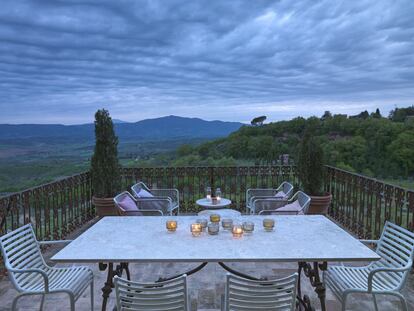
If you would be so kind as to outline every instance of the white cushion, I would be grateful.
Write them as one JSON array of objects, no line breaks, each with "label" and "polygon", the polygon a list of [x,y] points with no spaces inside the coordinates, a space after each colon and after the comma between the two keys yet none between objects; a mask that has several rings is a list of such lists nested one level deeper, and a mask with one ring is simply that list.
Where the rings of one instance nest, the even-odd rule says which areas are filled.
[{"label": "white cushion", "polygon": [[[299,215],[304,215],[302,208],[302,207],[297,199],[296,201],[293,202],[277,209],[276,212],[278,214],[285,214],[290,215],[295,214],[292,212],[296,212]],[[285,212],[287,213],[282,213]]]},{"label": "white cushion", "polygon": [[144,198],[155,197],[152,194],[144,189],[141,188],[139,192],[137,193],[137,197],[140,198]]},{"label": "white cushion", "polygon": [[275,196],[277,198],[284,199],[286,198],[286,194],[282,191],[280,191],[276,193]]}]

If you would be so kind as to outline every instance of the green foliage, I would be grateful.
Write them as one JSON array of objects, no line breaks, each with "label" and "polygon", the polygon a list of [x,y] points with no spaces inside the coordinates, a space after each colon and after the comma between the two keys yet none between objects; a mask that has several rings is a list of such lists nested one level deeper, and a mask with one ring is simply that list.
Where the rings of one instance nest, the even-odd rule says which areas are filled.
[{"label": "green foliage", "polygon": [[268,117],[264,116],[260,116],[255,118],[251,121],[251,125],[255,126],[259,126],[263,125],[263,123],[266,119]]},{"label": "green foliage", "polygon": [[390,112],[389,118],[393,121],[396,122],[404,122],[407,117],[410,116],[414,116],[414,105],[409,107],[403,108],[396,108]]},{"label": "green foliage", "polygon": [[96,141],[93,155],[91,161],[91,175],[93,194],[98,197],[105,198],[113,197],[120,189],[121,182],[120,171],[120,166],[118,162],[118,153],[117,149],[118,143],[118,139],[115,135],[113,123],[108,111],[104,109],[97,111],[95,115],[95,135]]},{"label": "green foliage", "polygon": [[302,184],[303,190],[310,195],[322,195],[323,193],[324,164],[323,159],[323,150],[318,141],[317,138],[312,135],[313,131],[311,129],[307,129],[301,141],[299,148],[298,163],[297,163],[299,178]]}]

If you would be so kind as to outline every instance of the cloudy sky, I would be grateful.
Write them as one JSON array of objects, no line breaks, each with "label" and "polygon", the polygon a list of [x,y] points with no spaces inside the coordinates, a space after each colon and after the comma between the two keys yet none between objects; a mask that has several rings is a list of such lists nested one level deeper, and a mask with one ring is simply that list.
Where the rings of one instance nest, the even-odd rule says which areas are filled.
[{"label": "cloudy sky", "polygon": [[368,0],[350,1],[328,0],[315,1],[305,0],[225,0],[162,0],[157,1],[125,0],[1,0],[0,19],[0,123],[60,123],[69,124],[90,122],[96,109],[102,107],[108,108],[114,118],[131,121],[171,114],[222,120],[249,121],[252,117],[264,114],[271,120],[288,119],[297,116],[321,115],[324,110],[352,114],[366,109],[372,111],[378,106],[385,114],[394,107],[414,104],[414,0]]}]

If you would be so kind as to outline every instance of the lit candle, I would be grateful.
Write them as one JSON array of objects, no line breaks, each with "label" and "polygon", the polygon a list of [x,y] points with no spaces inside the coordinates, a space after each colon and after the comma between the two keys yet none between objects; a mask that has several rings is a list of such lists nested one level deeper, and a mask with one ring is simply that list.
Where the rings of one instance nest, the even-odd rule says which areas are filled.
[{"label": "lit candle", "polygon": [[227,230],[231,230],[231,229],[233,225],[233,220],[231,219],[223,219],[222,221],[222,225],[223,229]]},{"label": "lit candle", "polygon": [[210,217],[210,221],[214,223],[219,223],[221,218],[219,214],[211,214]]},{"label": "lit candle", "polygon": [[241,226],[239,225],[234,225],[232,229],[232,231],[233,237],[238,238],[240,238],[243,234],[243,230]]},{"label": "lit candle", "polygon": [[169,232],[175,232],[177,228],[177,221],[175,220],[167,220],[166,223],[166,227]]},{"label": "lit candle", "polygon": [[203,232],[207,227],[208,221],[205,219],[198,219],[197,218],[196,223],[202,224],[201,225]]},{"label": "lit candle", "polygon": [[250,234],[251,233],[254,231],[254,223],[249,221],[245,221],[247,222],[243,222],[242,226],[244,233]]},{"label": "lit candle", "polygon": [[192,223],[190,229],[193,236],[196,237],[201,235],[202,229],[201,224],[199,223],[194,223],[193,225]]},{"label": "lit candle", "polygon": [[208,226],[208,233],[211,235],[217,235],[219,232],[219,227],[218,223],[209,223]]},{"label": "lit candle", "polygon": [[263,221],[263,226],[266,231],[273,231],[274,225],[275,227],[275,222],[274,220],[269,218],[265,218]]}]

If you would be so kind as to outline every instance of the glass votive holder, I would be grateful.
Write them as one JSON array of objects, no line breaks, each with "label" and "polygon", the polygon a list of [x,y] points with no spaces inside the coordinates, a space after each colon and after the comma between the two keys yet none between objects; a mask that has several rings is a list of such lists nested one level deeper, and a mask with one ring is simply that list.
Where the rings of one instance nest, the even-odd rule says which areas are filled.
[{"label": "glass votive holder", "polygon": [[190,228],[191,232],[194,237],[196,237],[200,236],[202,231],[202,227],[200,223],[193,223]]},{"label": "glass votive holder", "polygon": [[274,219],[266,218],[263,221],[263,226],[266,232],[267,231],[273,231],[275,224],[275,223]]},{"label": "glass votive holder", "polygon": [[212,223],[212,222],[208,224],[208,233],[211,235],[217,235],[219,232],[219,224],[217,223]]},{"label": "glass votive holder", "polygon": [[225,218],[227,219],[223,219],[221,223],[222,223],[222,225],[223,229],[227,230],[231,230],[233,226],[233,220],[231,219]]},{"label": "glass votive holder", "polygon": [[245,221],[247,222],[243,222],[242,226],[243,232],[247,234],[251,234],[254,230],[254,223],[250,221]]},{"label": "glass votive holder", "polygon": [[233,225],[232,230],[233,237],[238,238],[242,237],[243,233],[243,231],[242,226],[238,225]]},{"label": "glass votive holder", "polygon": [[211,214],[210,217],[210,221],[214,223],[219,223],[221,218],[219,214]]},{"label": "glass votive holder", "polygon": [[170,232],[175,232],[177,228],[177,221],[175,220],[167,220],[166,223],[166,229]]},{"label": "glass votive holder", "polygon": [[207,219],[197,219],[196,222],[197,223],[201,224],[202,231],[206,231],[205,230],[207,227],[208,222]]}]

